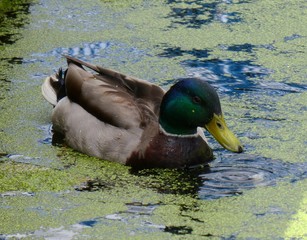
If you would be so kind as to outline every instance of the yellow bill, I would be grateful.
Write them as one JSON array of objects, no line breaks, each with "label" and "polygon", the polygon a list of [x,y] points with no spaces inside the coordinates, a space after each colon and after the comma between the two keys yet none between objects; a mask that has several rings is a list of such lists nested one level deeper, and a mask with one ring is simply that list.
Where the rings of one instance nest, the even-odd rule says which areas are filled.
[{"label": "yellow bill", "polygon": [[223,115],[218,115],[214,114],[213,118],[209,123],[204,126],[220,144],[225,148],[233,152],[239,152],[237,153],[243,152],[243,148],[240,142],[237,138],[228,128],[225,122]]}]

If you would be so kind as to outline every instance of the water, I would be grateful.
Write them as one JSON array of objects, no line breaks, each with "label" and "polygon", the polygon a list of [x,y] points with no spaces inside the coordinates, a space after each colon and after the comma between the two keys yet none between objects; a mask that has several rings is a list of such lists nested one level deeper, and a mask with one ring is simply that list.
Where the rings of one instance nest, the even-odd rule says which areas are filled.
[{"label": "water", "polygon": [[232,154],[230,155],[225,154],[222,159],[218,159],[214,165],[206,172],[199,175],[202,180],[202,185],[200,186],[199,193],[200,198],[205,199],[215,199],[219,198],[239,195],[244,193],[244,191],[258,187],[265,186],[273,186],[279,181],[295,181],[306,178],[306,171],[307,165],[306,163],[298,164],[290,164],[279,161],[264,158],[259,156],[255,156],[246,154],[242,154],[238,156]]},{"label": "water", "polygon": [[[186,5],[183,7],[179,5],[180,7],[172,3],[179,3],[182,1],[168,1],[168,3],[172,4],[171,12],[169,16],[172,20],[172,27],[175,27],[180,24],[185,26],[189,28],[194,28],[198,29],[205,25],[216,22],[220,22],[226,24],[236,23],[242,21],[241,17],[239,12],[230,12],[224,9],[222,5],[233,4],[232,1],[214,1],[210,2],[196,1],[186,1]],[[238,4],[246,2],[244,1],[240,1]]]},{"label": "water", "polygon": [[[1,55],[0,70],[0,210],[1,214],[0,239],[29,238],[64,239],[98,239],[102,236],[106,239],[159,239],[180,238],[191,239],[208,237],[218,239],[302,239],[306,236],[304,219],[306,192],[306,87],[306,35],[304,1],[297,0],[290,4],[271,1],[157,1],[73,1],[66,1],[60,4],[43,0],[38,2],[22,1],[11,4],[3,0],[0,5],[0,47]],[[74,152],[62,142],[55,144],[50,118],[52,108],[40,96],[40,87],[42,80],[66,64],[61,54],[69,54],[158,84],[167,88],[182,76],[198,77],[210,82],[218,90],[228,125],[239,136],[245,147],[244,154],[231,154],[222,148],[209,136],[209,142],[214,150],[216,158],[210,165],[181,170],[157,169],[135,171],[126,167],[93,158]]]}]

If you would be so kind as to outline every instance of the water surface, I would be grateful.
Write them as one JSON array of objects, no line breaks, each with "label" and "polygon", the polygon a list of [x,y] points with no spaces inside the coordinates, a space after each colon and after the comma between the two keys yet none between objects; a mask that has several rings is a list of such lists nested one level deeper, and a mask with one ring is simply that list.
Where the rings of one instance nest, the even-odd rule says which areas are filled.
[{"label": "water surface", "polygon": [[[269,1],[154,1],[140,0],[118,1],[66,1],[59,4],[53,1],[42,0],[38,1],[0,1],[0,90],[0,239],[22,238],[87,239],[170,239],[193,239],[198,238],[229,239],[302,239],[306,237],[306,173],[307,117],[306,110],[307,92],[306,51],[307,41],[305,1],[296,0],[291,2]],[[52,145],[51,108],[40,95],[40,86],[43,79],[66,65],[61,54],[67,54],[130,74],[167,88],[178,79],[186,76],[199,77],[210,82],[218,91],[229,127],[239,136],[245,147],[244,154],[232,154],[223,149],[208,135],[209,141],[217,157],[210,166],[184,170],[154,169],[136,171],[127,167],[83,155],[60,144]]]}]

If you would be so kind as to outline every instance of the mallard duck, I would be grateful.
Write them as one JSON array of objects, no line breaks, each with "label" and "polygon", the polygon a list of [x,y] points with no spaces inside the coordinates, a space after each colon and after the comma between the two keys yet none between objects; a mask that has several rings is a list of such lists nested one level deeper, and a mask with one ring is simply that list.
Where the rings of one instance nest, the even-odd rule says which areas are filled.
[{"label": "mallard duck", "polygon": [[203,128],[209,131],[220,144],[227,149],[234,152],[242,152],[243,148],[239,141],[227,127],[222,114],[219,98],[214,88],[202,79],[188,78],[179,80],[166,92],[161,87],[137,78],[131,77],[115,71],[91,64],[66,55],[68,67],[64,74],[60,68],[59,73],[46,78],[42,86],[42,93],[45,99],[54,106],[52,117],[53,129],[64,135],[66,144],[76,150],[89,155],[139,168],[179,168],[208,163],[213,159],[212,150],[209,146],[203,133]]}]

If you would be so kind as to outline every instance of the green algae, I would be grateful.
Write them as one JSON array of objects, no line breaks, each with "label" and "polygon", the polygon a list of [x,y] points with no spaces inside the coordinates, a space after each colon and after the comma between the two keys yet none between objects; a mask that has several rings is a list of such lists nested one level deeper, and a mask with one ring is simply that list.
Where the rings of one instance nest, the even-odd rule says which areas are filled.
[{"label": "green algae", "polygon": [[4,0],[0,2],[0,49],[7,44],[11,44],[20,39],[20,32],[19,28],[25,25],[28,21],[28,16],[29,8],[33,1],[26,0],[22,0],[10,1]]},{"label": "green algae", "polygon": [[[306,121],[307,117],[305,109],[305,103],[307,100],[307,94],[305,92],[301,93],[290,94],[273,99],[269,96],[262,95],[255,98],[255,95],[251,96],[247,94],[238,100],[233,98],[225,98],[224,110],[230,115],[227,120],[234,131],[246,133],[256,136],[252,138],[243,136],[242,140],[245,144],[253,147],[250,153],[261,155],[268,158],[277,159],[292,163],[299,162],[305,162],[307,153],[305,145],[306,133]],[[234,119],[240,119],[240,124],[236,123]]]},{"label": "green algae", "polygon": [[[276,108],[276,113],[274,117],[271,121],[278,121],[272,125],[277,127],[269,127],[263,128],[258,132],[264,138],[257,140],[257,145],[262,149],[260,153],[267,157],[280,159],[291,162],[305,162],[307,154],[305,138],[307,140],[307,124],[306,126],[307,113],[304,109],[307,98],[307,93],[296,94],[294,98],[292,94],[283,97],[279,99],[275,106]],[[278,119],[284,119],[279,121]]]},{"label": "green algae", "polygon": [[[242,21],[235,24],[225,24],[214,20],[197,28],[191,28],[179,23],[172,16],[174,7],[198,10],[198,4],[177,3],[167,4],[163,1],[75,1],[73,10],[71,1],[66,1],[57,6],[52,3],[33,6],[26,28],[11,30],[18,33],[17,42],[1,48],[1,58],[14,59],[13,64],[6,60],[1,62],[1,78],[8,81],[1,81],[0,132],[0,148],[1,156],[7,153],[23,156],[19,158],[2,157],[0,164],[0,192],[5,193],[0,199],[1,234],[28,234],[28,238],[38,238],[48,235],[48,230],[62,228],[76,234],[75,238],[134,239],[184,239],[207,238],[217,239],[234,237],[240,239],[256,238],[261,239],[293,238],[302,239],[306,236],[306,179],[295,183],[283,182],[271,187],[261,187],[245,192],[242,196],[206,201],[197,199],[198,176],[174,170],[145,170],[135,173],[127,167],[79,154],[65,147],[58,147],[40,143],[48,134],[41,127],[50,124],[51,108],[40,95],[40,83],[57,68],[65,65],[64,60],[46,53],[61,47],[79,47],[84,42],[112,42],[120,44],[111,47],[107,56],[92,61],[162,85],[167,84],[167,80],[187,75],[183,64],[187,60],[230,59],[236,61],[249,60],[272,71],[264,80],[306,84],[306,28],[304,24],[307,14],[302,1],[289,2],[261,1],[218,5],[218,9],[223,12],[239,12]],[[260,96],[246,93],[237,98],[222,95],[222,103],[228,124],[240,137],[248,152],[277,160],[294,163],[306,161],[306,92],[288,94],[284,96]],[[152,214],[127,213],[127,204],[135,202],[157,206]],[[253,45],[252,53],[241,51],[225,51],[223,46],[241,45],[247,43]],[[74,225],[83,221],[97,219],[96,226],[75,229]],[[166,48],[179,48],[182,54],[171,57],[162,57]],[[193,55],[191,51],[209,49],[209,56],[200,58]],[[210,13],[198,16],[199,20],[208,20]],[[34,192],[34,196],[21,195],[23,191]],[[137,49],[142,53],[133,55],[132,48]],[[88,188],[90,182],[97,183],[95,188]],[[246,133],[251,133],[257,136],[252,138]],[[272,45],[271,49],[262,45]]]},{"label": "green algae", "polygon": [[290,221],[288,223],[288,227],[286,228],[285,235],[286,238],[291,238],[295,237],[304,239],[305,238],[307,234],[305,229],[305,225],[307,220],[306,208],[307,204],[307,198],[306,193],[305,195],[302,202],[301,202],[300,206],[296,212],[296,214],[292,215],[292,217]]},{"label": "green algae", "polygon": [[5,161],[0,163],[1,168],[0,171],[0,192],[15,191],[26,191],[30,192],[45,191],[58,191],[71,188],[71,186],[73,183],[74,176],[62,171],[36,166],[28,164],[17,163],[10,161]]},{"label": "green algae", "polygon": [[[273,239],[284,236],[284,232],[287,228],[291,229],[292,225],[288,221],[294,213],[298,212],[302,214],[301,220],[305,218],[302,213],[304,210],[303,201],[301,209],[297,209],[297,205],[302,198],[304,202],[306,196],[304,192],[297,194],[296,190],[300,191],[305,185],[307,181],[291,185],[291,191],[288,184],[282,184],[274,188],[270,187],[260,188],[246,193],[243,197],[229,198],[225,198],[221,200],[205,202],[207,204],[202,204],[198,202],[188,205],[190,208],[186,206],[183,209],[176,205],[171,208],[167,205],[156,210],[165,217],[166,222],[174,224],[178,226],[190,226],[193,230],[192,239],[196,236],[226,237],[232,235],[240,239],[245,239],[251,236],[261,239]],[[306,230],[302,229],[291,236],[300,238],[306,235]],[[174,221],[172,214],[183,216]]]},{"label": "green algae", "polygon": [[[39,193],[34,196],[4,197],[2,203],[2,207],[7,207],[2,216],[6,220],[2,226],[2,232],[7,234],[12,233],[9,222],[16,221],[15,231],[27,232],[39,229],[58,228],[62,226],[66,229],[79,222],[92,219],[97,219],[97,227],[81,229],[80,237],[89,234],[94,237],[104,236],[108,239],[108,234],[115,230],[114,235],[120,238],[128,237],[133,232],[133,237],[146,239],[150,239],[154,236],[166,239],[171,236],[180,239],[182,235],[163,233],[163,229],[179,228],[185,226],[185,229],[192,229],[192,233],[184,235],[185,239],[194,239],[198,237],[212,236],[218,239],[233,236],[242,239],[250,237],[272,239],[288,236],[295,238],[303,238],[307,235],[305,229],[293,224],[298,219],[302,220],[306,219],[303,202],[300,208],[297,208],[300,200],[306,197],[300,190],[305,186],[306,180],[295,184],[281,184],[277,187],[270,187],[260,188],[247,192],[243,197],[226,198],[215,201],[206,202],[185,196],[167,195],[160,195],[148,190],[136,188],[126,188],[126,187],[91,193],[76,193],[64,192],[55,194],[45,193]],[[140,216],[128,212],[126,203],[137,201],[145,204],[148,202],[157,206],[152,214]],[[138,229],[146,221],[156,225],[160,228],[146,229]],[[30,225],[25,224],[27,216],[31,221]],[[122,231],[115,231],[119,226]],[[15,220],[18,211],[19,218]],[[293,220],[289,223],[293,215]]]}]

